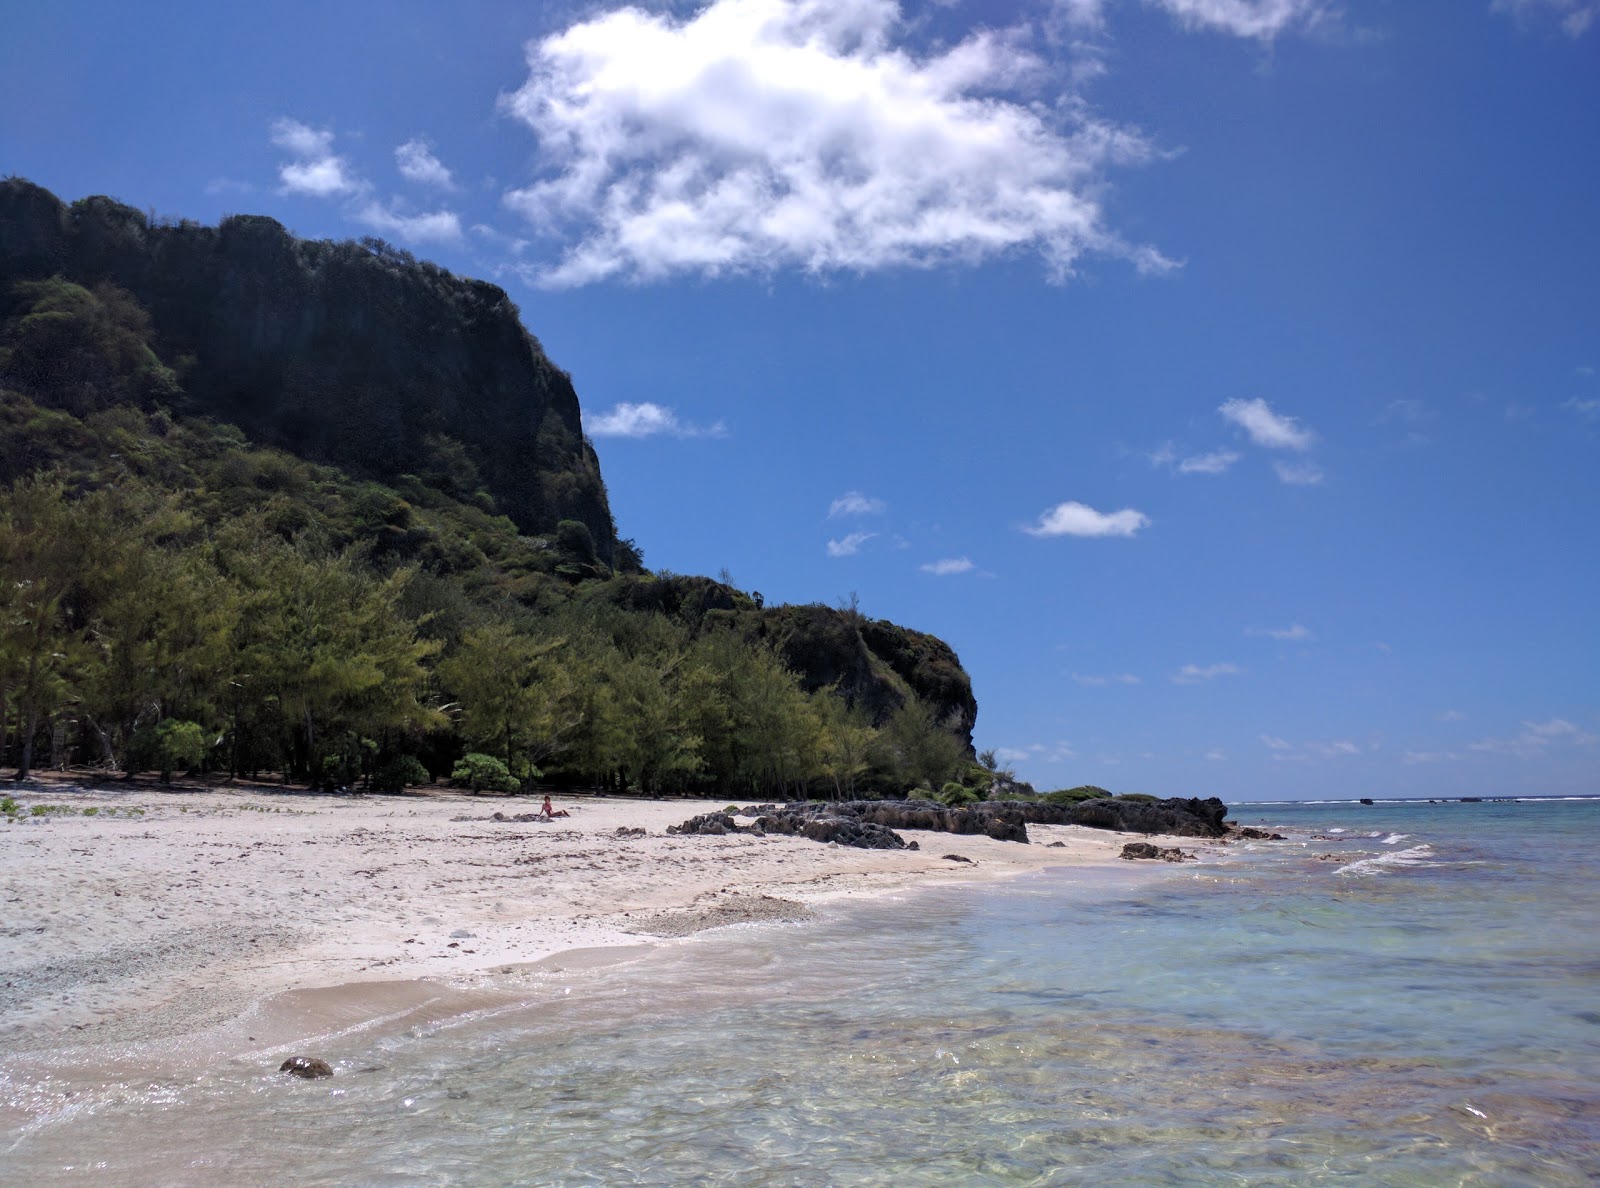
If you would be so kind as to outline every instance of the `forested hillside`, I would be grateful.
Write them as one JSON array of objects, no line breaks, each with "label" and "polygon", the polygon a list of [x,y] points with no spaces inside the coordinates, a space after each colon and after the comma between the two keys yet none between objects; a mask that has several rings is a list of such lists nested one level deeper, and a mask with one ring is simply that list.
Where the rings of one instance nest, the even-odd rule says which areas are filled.
[{"label": "forested hillside", "polygon": [[275,774],[314,785],[392,788],[447,777],[488,790],[545,782],[647,792],[761,796],[899,794],[918,786],[955,797],[989,779],[971,759],[972,689],[952,650],[933,637],[826,605],[770,607],[723,582],[646,571],[638,547],[617,539],[569,379],[548,362],[501,291],[409,260],[385,245],[296,242],[268,219],[227,219],[221,227],[157,226],[131,209],[97,197],[69,206],[16,179],[0,184],[0,761],[19,767],[75,762],[120,772]]}]

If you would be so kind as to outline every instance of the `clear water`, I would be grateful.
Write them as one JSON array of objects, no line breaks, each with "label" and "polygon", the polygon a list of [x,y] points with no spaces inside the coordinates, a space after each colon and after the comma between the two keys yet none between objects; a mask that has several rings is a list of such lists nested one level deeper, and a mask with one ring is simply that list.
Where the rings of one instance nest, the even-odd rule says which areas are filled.
[{"label": "clear water", "polygon": [[1600,801],[1537,803],[1240,806],[1234,817],[1291,833],[1291,841],[1233,846],[1218,860],[1085,882],[1069,872],[853,906],[815,924],[731,929],[665,948],[623,969],[549,977],[522,1008],[328,1051],[340,1075],[313,1083],[229,1068],[196,1080],[108,1086],[67,1101],[13,1082],[0,1092],[34,1094],[35,1120],[0,1136],[0,1181],[192,1184],[265,1182],[399,1184],[608,1183],[693,1184],[1590,1184],[1600,1177]]}]

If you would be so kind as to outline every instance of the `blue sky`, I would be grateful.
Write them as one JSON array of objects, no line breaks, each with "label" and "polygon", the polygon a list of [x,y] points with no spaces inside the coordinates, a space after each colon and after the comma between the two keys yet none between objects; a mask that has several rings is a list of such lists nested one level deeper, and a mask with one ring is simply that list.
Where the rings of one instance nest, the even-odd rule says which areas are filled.
[{"label": "blue sky", "polygon": [[1037,784],[1233,798],[1600,792],[1600,465],[1600,4],[1595,0],[1041,0],[1037,3],[716,0],[712,4],[123,4],[61,1],[0,12],[0,166],[72,198],[103,192],[166,216],[270,213],[303,237],[379,235],[458,272],[498,280],[579,390],[620,526],[655,568],[731,575],[772,602],[859,599],[862,610],[943,635],[972,672],[980,704],[977,737]]}]

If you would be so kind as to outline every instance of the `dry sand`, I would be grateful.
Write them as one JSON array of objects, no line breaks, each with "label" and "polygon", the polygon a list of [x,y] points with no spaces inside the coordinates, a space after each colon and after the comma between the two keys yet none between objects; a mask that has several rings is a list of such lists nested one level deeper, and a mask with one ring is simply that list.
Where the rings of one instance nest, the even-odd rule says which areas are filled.
[{"label": "dry sand", "polygon": [[[778,836],[672,836],[664,829],[724,803],[558,797],[571,817],[544,823],[491,820],[536,809],[538,798],[479,798],[458,794],[356,797],[260,790],[167,791],[68,788],[14,792],[24,819],[0,828],[0,1070],[31,1064],[65,1068],[86,1060],[173,1066],[271,1053],[379,1020],[415,1022],[516,998],[517,980],[542,967],[610,963],[704,928],[755,921],[805,919],[816,902],[928,885],[1001,878],[1049,867],[1113,865],[1126,835],[1066,826],[1030,826],[1031,845],[910,830],[918,851],[867,851]],[[38,804],[69,806],[71,813],[30,814]]]}]

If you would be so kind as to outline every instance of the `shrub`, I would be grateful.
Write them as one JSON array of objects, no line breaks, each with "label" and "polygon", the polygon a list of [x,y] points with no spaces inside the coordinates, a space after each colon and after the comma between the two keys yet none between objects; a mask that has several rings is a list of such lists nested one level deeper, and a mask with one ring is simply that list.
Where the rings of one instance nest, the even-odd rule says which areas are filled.
[{"label": "shrub", "polygon": [[199,724],[191,721],[166,718],[157,725],[154,732],[154,745],[162,782],[170,782],[174,770],[181,767],[187,770],[199,767],[205,760],[209,747],[206,730]]},{"label": "shrub", "polygon": [[1158,803],[1160,798],[1150,794],[1134,793],[1124,793],[1116,797],[1117,799],[1128,802],[1133,802],[1145,804],[1151,804]]},{"label": "shrub", "polygon": [[374,790],[385,792],[398,792],[409,786],[428,783],[431,778],[429,771],[416,757],[409,755],[396,755],[386,760],[372,775],[371,784]]},{"label": "shrub", "polygon": [[981,794],[957,781],[951,781],[944,784],[940,791],[934,794],[934,799],[949,807],[959,807],[975,803],[982,799]]},{"label": "shrub", "polygon": [[1109,798],[1112,794],[1105,789],[1090,785],[1085,785],[1069,789],[1050,792],[1043,795],[1040,799],[1046,803],[1058,805],[1071,805],[1092,799]]},{"label": "shrub", "polygon": [[458,785],[468,787],[475,793],[486,791],[511,792],[518,790],[519,784],[502,761],[495,757],[480,753],[467,753],[455,765],[451,774],[452,781]]}]

